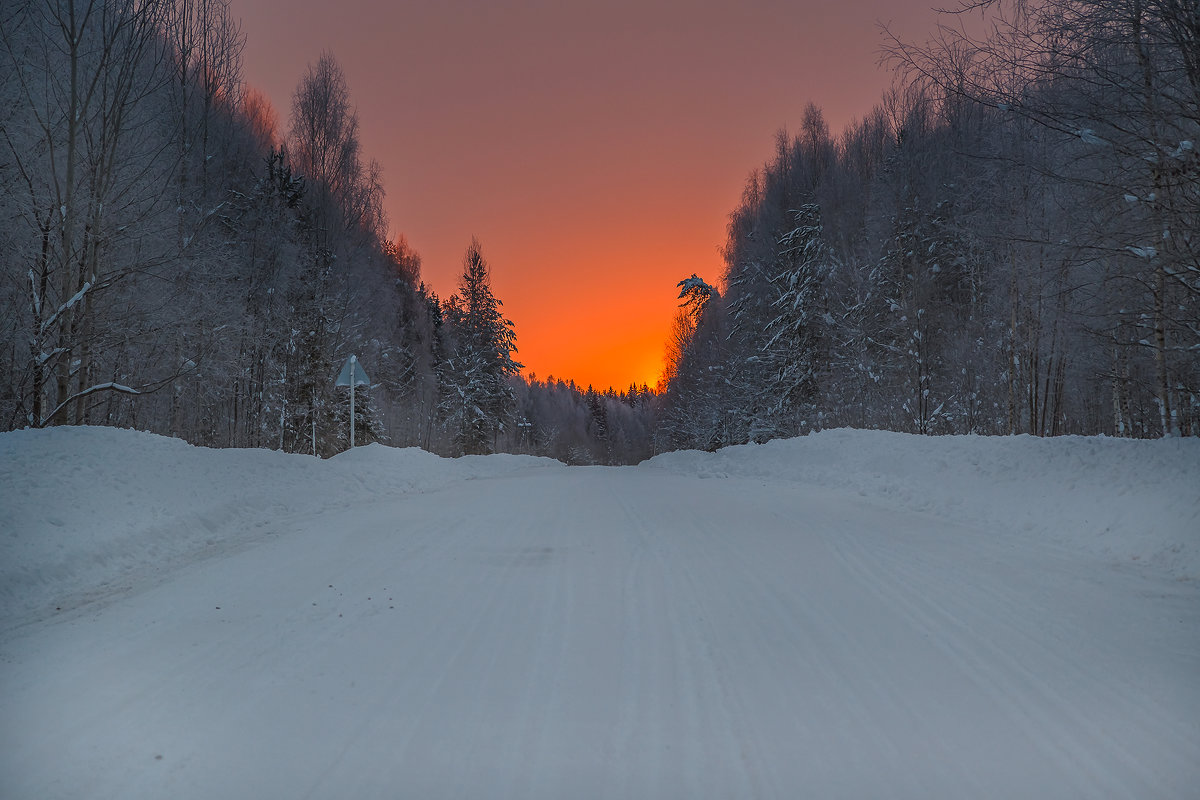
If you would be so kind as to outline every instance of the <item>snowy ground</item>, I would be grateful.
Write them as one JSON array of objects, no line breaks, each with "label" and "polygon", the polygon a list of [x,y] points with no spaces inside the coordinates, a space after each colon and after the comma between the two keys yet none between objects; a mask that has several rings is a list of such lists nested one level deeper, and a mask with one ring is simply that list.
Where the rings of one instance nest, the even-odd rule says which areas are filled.
[{"label": "snowy ground", "polygon": [[567,468],[545,460],[511,456],[452,460],[371,445],[328,461],[263,452],[205,450],[149,435],[98,428],[0,434],[0,798],[414,797],[559,798],[1059,798],[1192,798],[1200,784],[1200,441],[933,438],[844,430],[710,454],[672,453],[635,468]]}]

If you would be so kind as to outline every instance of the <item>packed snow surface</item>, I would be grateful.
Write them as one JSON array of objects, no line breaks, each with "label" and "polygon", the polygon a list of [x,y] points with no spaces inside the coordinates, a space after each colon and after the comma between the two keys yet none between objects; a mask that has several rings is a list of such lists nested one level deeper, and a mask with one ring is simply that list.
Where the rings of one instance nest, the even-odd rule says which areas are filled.
[{"label": "packed snow surface", "polygon": [[74,428],[0,434],[0,798],[422,797],[541,798],[1106,798],[1192,798],[1200,784],[1200,441],[929,437],[842,430],[714,453],[672,453],[631,468],[569,468],[544,459],[508,456],[452,460],[374,445],[329,460],[261,451],[215,451],[132,431]]}]

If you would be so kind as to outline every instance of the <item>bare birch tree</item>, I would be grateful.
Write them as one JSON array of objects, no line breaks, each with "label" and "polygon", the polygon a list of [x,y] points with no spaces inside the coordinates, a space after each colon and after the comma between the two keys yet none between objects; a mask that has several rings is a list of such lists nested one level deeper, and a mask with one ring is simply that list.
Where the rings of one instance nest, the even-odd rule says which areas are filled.
[{"label": "bare birch tree", "polygon": [[1,133],[11,171],[15,215],[20,221],[10,244],[15,262],[24,263],[27,282],[22,320],[29,353],[18,378],[20,411],[31,426],[82,421],[97,396],[114,391],[133,395],[144,389],[96,372],[96,345],[122,283],[162,261],[146,229],[161,200],[161,162],[150,129],[156,124],[146,102],[161,87],[159,27],[164,8],[158,0],[46,0],[30,3],[4,3],[0,39],[4,69],[11,76],[15,105]]}]

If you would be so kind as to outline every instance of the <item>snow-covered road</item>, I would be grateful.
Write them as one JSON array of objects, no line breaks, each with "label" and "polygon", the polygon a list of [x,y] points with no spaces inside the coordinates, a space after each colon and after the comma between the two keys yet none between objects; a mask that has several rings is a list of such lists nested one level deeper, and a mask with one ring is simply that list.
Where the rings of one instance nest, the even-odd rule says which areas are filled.
[{"label": "snow-covered road", "polygon": [[883,504],[850,491],[748,477],[704,478],[642,467],[520,470],[295,519],[275,535],[180,566],[156,584],[14,628],[0,642],[0,796],[7,798],[884,798],[1188,798],[1200,788],[1200,594],[1196,582],[1125,566],[1044,541]]}]

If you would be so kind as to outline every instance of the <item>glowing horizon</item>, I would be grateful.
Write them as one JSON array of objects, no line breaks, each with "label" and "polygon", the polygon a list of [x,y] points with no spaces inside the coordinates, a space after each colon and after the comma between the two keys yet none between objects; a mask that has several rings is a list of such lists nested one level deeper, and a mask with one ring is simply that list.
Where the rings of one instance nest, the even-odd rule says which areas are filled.
[{"label": "glowing horizon", "polygon": [[877,64],[878,20],[893,21],[904,36],[923,39],[935,22],[927,0],[764,0],[708,2],[614,0],[602,5],[546,0],[499,3],[466,0],[381,7],[358,0],[343,0],[331,14],[328,4],[298,0],[283,13],[269,0],[232,0],[245,32],[244,79],[268,95],[286,133],[292,91],[309,63],[330,49],[345,71],[359,119],[364,156],[381,162],[392,235],[403,234],[422,259],[422,278],[442,298],[454,293],[464,250],[475,235],[492,269],[493,290],[516,327],[519,362],[543,381],[549,376],[600,389],[656,384],[676,302],[676,282],[693,273],[718,282],[728,214],[737,206],[747,176],[771,156],[775,131],[797,125],[808,102],[821,106],[833,134],[869,111],[891,79]]}]

